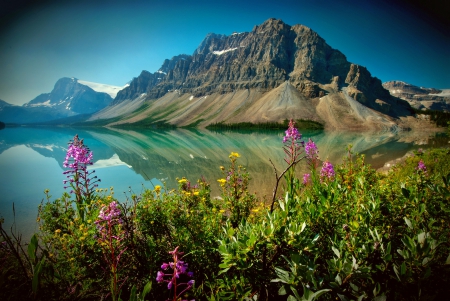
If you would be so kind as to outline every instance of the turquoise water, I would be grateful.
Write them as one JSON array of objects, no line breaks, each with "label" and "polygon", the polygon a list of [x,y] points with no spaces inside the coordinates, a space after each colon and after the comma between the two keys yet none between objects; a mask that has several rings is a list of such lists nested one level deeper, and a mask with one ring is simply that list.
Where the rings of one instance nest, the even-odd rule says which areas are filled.
[{"label": "turquoise water", "polygon": [[[176,188],[178,178],[185,177],[194,182],[200,177],[204,177],[211,183],[212,195],[219,195],[219,186],[216,180],[223,177],[219,166],[227,166],[229,152],[237,152],[241,155],[240,164],[246,167],[252,177],[250,189],[262,197],[266,196],[270,197],[274,182],[274,171],[269,159],[273,161],[279,171],[284,168],[282,142],[283,132],[213,132],[205,130],[191,130],[183,129],[164,131],[110,129],[34,128],[6,128],[0,131],[0,213],[5,219],[5,227],[9,228],[13,223],[15,210],[15,227],[27,237],[36,230],[37,207],[45,199],[44,190],[49,189],[53,199],[58,198],[63,192],[63,164],[68,142],[76,133],[94,153],[94,166],[97,176],[101,179],[100,188],[114,187],[115,197],[124,202],[133,193],[139,194],[144,188],[151,188],[155,185],[165,183],[168,188]],[[355,151],[366,155],[366,162],[377,168],[382,167],[386,162],[403,156],[409,151],[416,149],[448,145],[448,138],[444,136],[436,137],[410,132],[397,135],[390,133],[346,133],[304,132],[303,136],[314,140],[318,146],[320,158],[335,163],[341,162],[348,144],[352,144]],[[306,166],[299,164],[299,175],[306,170]]]}]

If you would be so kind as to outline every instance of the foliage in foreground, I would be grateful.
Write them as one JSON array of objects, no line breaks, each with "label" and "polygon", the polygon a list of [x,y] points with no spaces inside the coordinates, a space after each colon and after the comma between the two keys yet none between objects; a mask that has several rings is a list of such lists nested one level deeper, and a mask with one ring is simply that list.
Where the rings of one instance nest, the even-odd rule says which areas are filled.
[{"label": "foliage in foreground", "polygon": [[[442,300],[450,290],[450,155],[447,149],[420,151],[385,175],[378,174],[348,147],[348,154],[341,165],[334,166],[328,161],[320,161],[317,148],[311,140],[305,143],[291,121],[284,142],[286,169],[282,172],[275,171],[276,184],[284,177],[284,191],[267,204],[257,200],[247,189],[250,176],[239,163],[239,154],[231,152],[229,168],[221,167],[224,177],[212,183],[222,188],[221,198],[211,198],[209,183],[203,178],[194,183],[184,178],[179,179],[177,189],[156,186],[140,195],[131,195],[127,203],[117,203],[113,189],[98,189],[92,171],[87,170],[92,154],[71,149],[73,157],[68,153],[69,183],[74,192],[53,200],[47,191],[47,201],[41,205],[39,217],[40,229],[25,248],[1,227],[0,262],[2,267],[0,277],[0,299],[6,300],[290,300]],[[311,172],[298,179],[294,173],[295,165],[303,163],[309,166]]]}]

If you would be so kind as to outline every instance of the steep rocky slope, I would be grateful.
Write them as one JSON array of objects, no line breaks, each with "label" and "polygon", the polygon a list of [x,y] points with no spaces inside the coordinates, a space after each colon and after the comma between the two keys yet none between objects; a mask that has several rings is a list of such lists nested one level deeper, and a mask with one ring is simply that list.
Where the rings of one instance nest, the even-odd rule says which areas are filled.
[{"label": "steep rocky slope", "polygon": [[[145,124],[158,121],[165,121],[179,126],[194,125],[203,126],[218,122],[232,123],[243,122],[279,122],[287,118],[307,119],[321,122],[330,128],[390,128],[394,126],[399,117],[411,115],[410,107],[407,102],[392,96],[382,86],[381,81],[373,77],[366,68],[348,62],[344,54],[332,48],[314,31],[303,25],[290,26],[280,20],[270,19],[259,26],[255,26],[251,32],[235,33],[231,35],[208,34],[192,55],[181,55],[165,61],[159,71],[153,74],[146,71],[132,81],[129,87],[119,92],[112,106],[93,116],[91,120],[121,116],[119,121],[115,120],[111,125],[136,123]],[[146,105],[137,112],[124,111],[123,102],[131,103],[144,100]],[[362,116],[358,106],[354,102],[364,106],[369,113]]]}]

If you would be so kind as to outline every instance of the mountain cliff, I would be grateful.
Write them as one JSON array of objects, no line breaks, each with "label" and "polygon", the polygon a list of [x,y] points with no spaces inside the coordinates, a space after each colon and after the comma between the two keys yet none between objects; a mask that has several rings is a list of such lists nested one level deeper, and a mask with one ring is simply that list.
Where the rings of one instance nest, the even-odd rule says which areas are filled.
[{"label": "mountain cliff", "polygon": [[380,80],[372,76],[365,67],[348,62],[344,54],[328,45],[316,32],[303,25],[290,26],[280,20],[270,19],[260,25],[255,26],[251,32],[235,33],[228,35],[209,33],[191,55],[181,55],[165,61],[160,69],[154,74],[144,71],[125,89],[119,92],[113,103],[98,114],[94,114],[91,120],[115,118],[113,122],[104,121],[110,125],[127,124],[148,125],[157,122],[165,122],[180,126],[206,126],[211,123],[266,122],[280,122],[286,118],[305,119],[320,122],[329,128],[340,128],[365,129],[398,127],[398,119],[411,115],[411,108],[407,102],[391,95],[384,89]]},{"label": "mountain cliff", "polygon": [[420,110],[434,110],[445,111],[450,112],[450,90],[441,90],[433,88],[429,88],[419,87],[406,83],[402,81],[388,81],[390,82],[383,83],[383,87],[389,91],[393,96],[400,98],[407,101],[413,107]]}]

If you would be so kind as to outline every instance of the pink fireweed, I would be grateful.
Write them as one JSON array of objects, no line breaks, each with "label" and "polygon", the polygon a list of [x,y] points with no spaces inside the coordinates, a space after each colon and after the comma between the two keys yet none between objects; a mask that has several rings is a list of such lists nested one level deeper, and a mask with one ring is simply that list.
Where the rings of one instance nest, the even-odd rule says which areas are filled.
[{"label": "pink fireweed", "polygon": [[313,169],[317,168],[318,162],[318,154],[319,152],[317,147],[315,143],[310,139],[306,142],[305,147],[305,152],[308,163],[311,169]]},{"label": "pink fireweed", "polygon": [[307,173],[303,175],[303,184],[306,185],[309,183],[310,183],[311,179],[311,174]]},{"label": "pink fireweed", "polygon": [[93,160],[93,154],[85,144],[84,146],[83,139],[79,139],[78,135],[74,135],[73,141],[69,142],[69,145],[63,165],[67,170],[62,173],[66,175],[67,180],[62,181],[65,184],[69,183],[70,186],[63,187],[66,189],[70,187],[71,189],[70,193],[74,193],[78,204],[83,203],[84,201],[89,203],[93,193],[94,189],[99,185],[96,183],[101,181],[97,177],[92,175],[96,171],[88,171],[87,168],[89,165],[93,165],[92,158]]},{"label": "pink fireweed", "polygon": [[335,176],[335,172],[332,164],[327,160],[323,163],[323,165],[320,174],[321,181],[324,181],[326,178],[331,179]]},{"label": "pink fireweed", "polygon": [[[184,253],[178,251],[178,247],[176,247],[175,250],[169,252],[169,254],[172,254],[173,262],[168,263],[164,263],[160,266],[162,270],[167,270],[172,269],[172,273],[165,273],[162,271],[158,271],[156,279],[158,283],[162,283],[167,282],[167,287],[169,290],[174,289],[173,296],[173,301],[178,300],[180,296],[193,287],[195,281],[191,279],[187,282],[177,283],[177,281],[182,275],[186,275],[183,277],[192,278],[194,273],[187,271],[188,267],[187,263],[181,260],[181,255]],[[178,288],[182,289],[181,292],[177,292]]]},{"label": "pink fireweed", "polygon": [[283,142],[284,146],[283,148],[286,155],[285,160],[288,165],[292,164],[297,160],[301,153],[304,142],[301,140],[302,136],[295,127],[295,122],[291,119],[289,123],[289,128],[285,131],[285,135],[283,138]]},{"label": "pink fireweed", "polygon": [[98,216],[98,218],[95,222],[100,235],[96,236],[100,246],[102,246],[102,249],[105,260],[109,267],[111,275],[111,293],[113,300],[118,300],[120,293],[120,288],[118,276],[120,258],[127,248],[124,246],[123,241],[126,237],[126,233],[122,227],[123,221],[121,217],[122,215],[121,211],[117,203],[114,201],[107,205],[102,207]]}]

